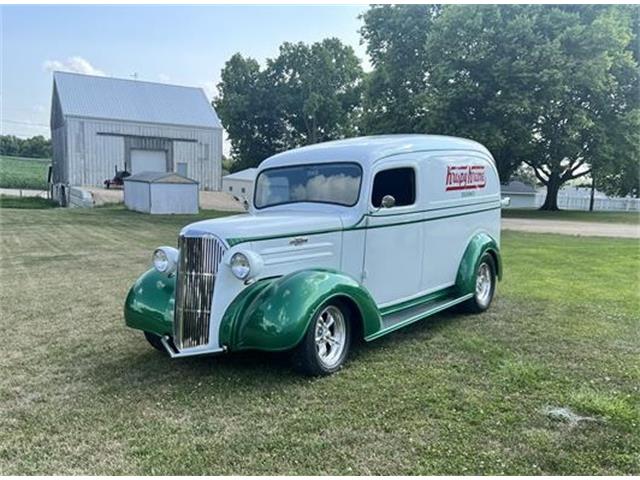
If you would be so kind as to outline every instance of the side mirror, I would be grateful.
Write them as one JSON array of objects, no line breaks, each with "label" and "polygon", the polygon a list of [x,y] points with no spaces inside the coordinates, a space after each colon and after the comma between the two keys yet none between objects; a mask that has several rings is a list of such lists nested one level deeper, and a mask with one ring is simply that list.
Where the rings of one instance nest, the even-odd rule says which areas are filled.
[{"label": "side mirror", "polygon": [[395,206],[396,202],[395,198],[391,195],[384,195],[381,201],[381,206],[384,208],[391,208]]}]

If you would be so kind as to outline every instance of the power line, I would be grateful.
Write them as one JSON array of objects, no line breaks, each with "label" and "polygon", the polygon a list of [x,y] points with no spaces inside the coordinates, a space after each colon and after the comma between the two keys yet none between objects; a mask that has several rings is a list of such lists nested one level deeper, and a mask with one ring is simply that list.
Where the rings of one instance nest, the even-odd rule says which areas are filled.
[{"label": "power line", "polygon": [[49,125],[36,123],[26,122],[13,120],[5,119],[1,119],[0,121],[4,123],[9,123],[23,125],[31,126],[44,127],[49,127]]}]

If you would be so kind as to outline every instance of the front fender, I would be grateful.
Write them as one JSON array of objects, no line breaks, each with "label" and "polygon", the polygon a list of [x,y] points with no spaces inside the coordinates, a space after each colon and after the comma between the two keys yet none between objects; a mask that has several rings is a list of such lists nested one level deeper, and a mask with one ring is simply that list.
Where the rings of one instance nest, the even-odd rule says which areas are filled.
[{"label": "front fender", "polygon": [[247,288],[233,301],[223,316],[220,329],[221,344],[225,345],[231,350],[257,349],[271,351],[279,351],[291,349],[301,341],[314,315],[320,306],[332,298],[340,297],[352,303],[358,310],[365,336],[372,334],[380,329],[380,316],[374,301],[370,295],[357,281],[342,273],[330,270],[303,270],[278,278],[261,280]]},{"label": "front fender", "polygon": [[496,263],[496,272],[498,279],[502,279],[502,264],[499,247],[496,241],[489,235],[485,233],[479,233],[472,238],[467,247],[460,263],[456,279],[456,288],[459,295],[464,295],[475,291],[476,272],[481,258],[484,254],[488,252],[492,254]]},{"label": "front fender", "polygon": [[170,277],[155,270],[151,269],[138,278],[128,293],[124,307],[124,316],[126,325],[133,328],[162,335],[171,334],[173,330],[173,324],[175,277]]}]

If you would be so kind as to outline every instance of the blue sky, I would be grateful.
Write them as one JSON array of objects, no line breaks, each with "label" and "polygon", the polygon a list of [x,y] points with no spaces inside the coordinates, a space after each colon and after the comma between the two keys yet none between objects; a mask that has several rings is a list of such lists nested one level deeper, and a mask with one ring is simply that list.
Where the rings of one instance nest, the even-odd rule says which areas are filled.
[{"label": "blue sky", "polygon": [[366,10],[367,6],[157,6],[0,6],[1,24],[1,132],[25,137],[40,134],[49,136],[48,122],[51,97],[51,70],[55,68],[126,78],[137,72],[138,79],[204,87],[209,96],[213,95],[224,62],[237,51],[262,61],[277,54],[278,46],[285,41],[313,42],[333,36],[352,46],[365,63],[365,48],[359,44],[360,13]]}]

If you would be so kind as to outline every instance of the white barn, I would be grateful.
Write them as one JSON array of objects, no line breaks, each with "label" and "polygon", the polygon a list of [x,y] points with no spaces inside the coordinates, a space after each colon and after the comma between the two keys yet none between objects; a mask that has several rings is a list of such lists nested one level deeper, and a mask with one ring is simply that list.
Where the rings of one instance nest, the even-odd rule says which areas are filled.
[{"label": "white barn", "polygon": [[53,196],[63,204],[67,203],[70,186],[102,186],[104,181],[113,177],[116,168],[135,174],[144,171],[174,172],[197,181],[201,190],[221,190],[222,127],[219,118],[202,90],[198,88],[62,72],[54,72],[51,116],[50,120],[53,151],[52,168]]}]

